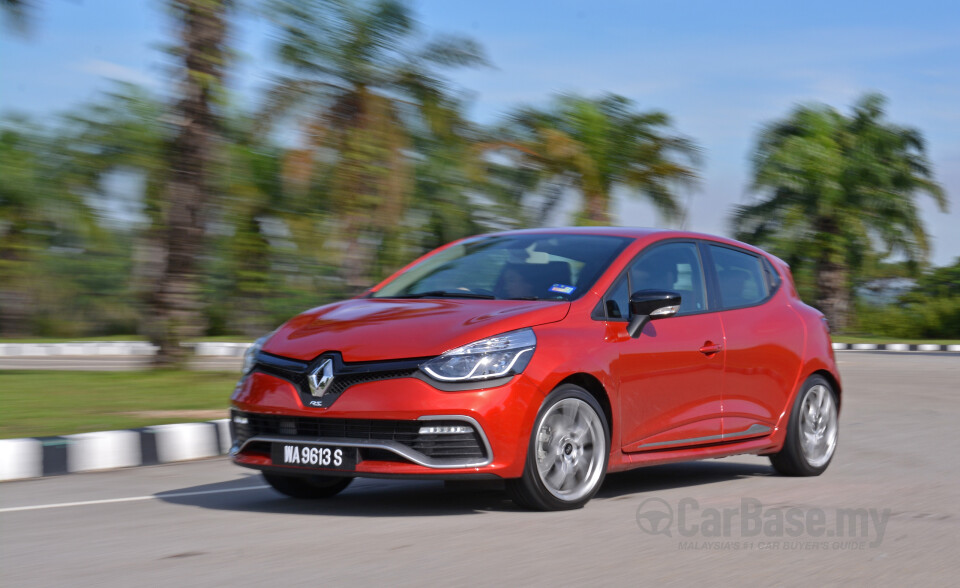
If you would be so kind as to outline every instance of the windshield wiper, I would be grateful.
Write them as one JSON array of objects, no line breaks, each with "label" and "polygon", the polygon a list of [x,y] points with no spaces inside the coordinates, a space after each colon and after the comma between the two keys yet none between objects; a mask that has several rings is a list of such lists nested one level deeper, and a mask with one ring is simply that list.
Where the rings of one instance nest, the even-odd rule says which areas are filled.
[{"label": "windshield wiper", "polygon": [[408,299],[437,297],[438,298],[459,298],[482,299],[496,299],[493,295],[470,292],[456,291],[450,291],[436,290],[431,291],[391,296],[391,298]]}]

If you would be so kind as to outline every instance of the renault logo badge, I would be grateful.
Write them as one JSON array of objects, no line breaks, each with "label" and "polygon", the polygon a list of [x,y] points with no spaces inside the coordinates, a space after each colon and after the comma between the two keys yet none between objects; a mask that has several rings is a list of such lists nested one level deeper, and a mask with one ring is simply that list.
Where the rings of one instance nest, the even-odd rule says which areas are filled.
[{"label": "renault logo badge", "polygon": [[309,373],[308,378],[309,387],[313,396],[322,397],[329,388],[333,381],[333,364],[332,360],[328,358],[323,360],[318,366]]}]

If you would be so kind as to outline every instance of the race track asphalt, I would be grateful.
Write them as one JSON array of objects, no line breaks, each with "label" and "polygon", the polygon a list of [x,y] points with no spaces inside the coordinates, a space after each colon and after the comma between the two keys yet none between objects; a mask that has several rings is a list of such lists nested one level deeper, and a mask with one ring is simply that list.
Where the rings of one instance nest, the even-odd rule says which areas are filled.
[{"label": "race track asphalt", "polygon": [[235,467],[224,458],[0,484],[0,586],[235,586],[368,585],[436,586],[647,585],[812,586],[837,584],[885,586],[955,585],[960,572],[960,434],[960,355],[845,353],[839,356],[845,389],[838,454],[826,473],[818,478],[789,478],[776,475],[765,458],[748,456],[643,469],[608,477],[598,497],[582,510],[558,513],[525,512],[514,507],[496,487],[417,481],[359,480],[339,496],[319,503],[287,499],[268,489],[256,473]]}]

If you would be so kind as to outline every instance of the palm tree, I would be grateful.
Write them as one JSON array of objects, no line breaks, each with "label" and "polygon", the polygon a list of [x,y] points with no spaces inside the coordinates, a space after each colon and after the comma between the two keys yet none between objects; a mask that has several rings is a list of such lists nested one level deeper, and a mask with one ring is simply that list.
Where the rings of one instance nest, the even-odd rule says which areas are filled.
[{"label": "palm tree", "polygon": [[150,303],[152,323],[149,338],[160,347],[155,361],[160,365],[181,362],[187,354],[179,344],[184,339],[202,334],[199,259],[203,251],[205,229],[214,190],[211,179],[214,162],[219,120],[216,103],[222,99],[225,68],[229,0],[171,0],[170,5],[179,25],[180,44],[176,53],[181,61],[181,77],[178,88],[178,100],[170,120],[175,133],[167,155],[168,169],[165,186],[162,192],[163,220],[159,233],[162,271]]},{"label": "palm tree", "polygon": [[[487,147],[509,147],[519,154],[523,164],[536,170],[541,182],[553,182],[556,195],[565,187],[576,188],[583,195],[584,207],[579,220],[589,224],[609,224],[611,192],[617,185],[629,188],[634,194],[644,196],[670,221],[682,217],[683,208],[677,201],[678,188],[692,186],[698,180],[694,168],[698,163],[698,149],[690,139],[669,133],[670,118],[660,111],[636,112],[631,101],[621,96],[608,95],[595,99],[568,95],[558,97],[548,110],[525,108],[515,113],[501,131],[502,139]],[[558,181],[562,189],[555,189]]]},{"label": "palm tree", "polygon": [[826,105],[799,106],[785,119],[771,123],[761,131],[753,158],[753,191],[760,196],[757,202],[737,208],[733,218],[738,238],[769,247],[797,269],[810,269],[814,277],[816,302],[835,329],[847,327],[852,297],[852,277],[868,256],[902,255],[910,262],[924,261],[930,248],[915,199],[918,193],[928,193],[945,212],[948,198],[933,178],[933,171],[926,159],[924,141],[919,131],[887,122],[884,113],[885,98],[877,94],[868,94],[857,100],[849,117]]},{"label": "palm tree", "polygon": [[414,188],[414,132],[448,133],[458,120],[444,83],[435,71],[439,68],[479,65],[485,63],[479,46],[466,38],[442,37],[425,44],[417,44],[417,30],[407,5],[393,0],[352,3],[311,0],[275,0],[270,11],[280,32],[277,55],[286,72],[277,78],[269,94],[268,113],[272,120],[295,124],[302,132],[302,148],[290,151],[291,169],[302,180],[318,172],[324,176],[326,208],[337,215],[332,237],[323,249],[328,255],[335,255],[347,285],[354,288],[369,285],[376,249],[395,237]]},{"label": "palm tree", "polygon": [[[318,266],[313,243],[306,241],[294,249],[287,236],[271,239],[269,231],[279,223],[296,226],[298,219],[309,213],[307,206],[284,186],[282,164],[283,149],[255,131],[257,118],[231,110],[218,120],[218,156],[210,168],[210,184],[217,197],[210,210],[208,225],[217,229],[207,232],[197,284],[207,298],[218,302],[203,307],[204,323],[216,331],[255,335],[276,324],[277,316],[289,316],[293,311],[316,303],[316,284],[330,269]],[[127,195],[141,204],[149,222],[147,230],[137,232],[131,257],[137,262],[130,281],[139,297],[149,299],[165,268],[161,246],[164,229],[164,190],[169,172],[167,158],[176,130],[170,126],[166,107],[158,97],[129,84],[117,84],[112,91],[68,115],[58,138],[69,154],[66,167],[77,190],[96,197],[104,192],[104,183],[120,172],[142,179],[143,194]],[[151,317],[143,317],[144,329],[150,329]]]}]

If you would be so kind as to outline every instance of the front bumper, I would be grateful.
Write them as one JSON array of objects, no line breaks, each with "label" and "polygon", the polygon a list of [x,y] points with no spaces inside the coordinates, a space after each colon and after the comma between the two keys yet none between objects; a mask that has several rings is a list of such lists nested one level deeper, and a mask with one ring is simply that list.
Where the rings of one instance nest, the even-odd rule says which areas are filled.
[{"label": "front bumper", "polygon": [[[269,453],[271,443],[295,443],[303,445],[359,448],[365,460],[404,461],[435,469],[451,469],[487,466],[492,460],[492,450],[482,428],[474,419],[464,416],[435,415],[422,417],[414,421],[351,419],[337,419],[317,417],[270,416],[233,410],[231,414],[231,428],[234,445],[233,453],[256,452]],[[435,433],[435,429],[455,429],[459,432]]]},{"label": "front bumper", "polygon": [[[352,385],[329,407],[314,407],[306,405],[302,394],[292,382],[274,375],[255,371],[239,382],[232,399],[231,431],[235,442],[230,454],[237,465],[266,470],[360,476],[400,476],[445,478],[482,475],[510,478],[519,477],[522,473],[532,423],[541,400],[537,387],[521,374],[498,386],[464,391],[442,391],[420,378],[402,377]],[[275,464],[270,457],[273,443],[295,443],[307,445],[359,448],[360,460],[352,471],[327,470]],[[470,427],[470,433],[421,433],[425,427],[452,427]]]}]

